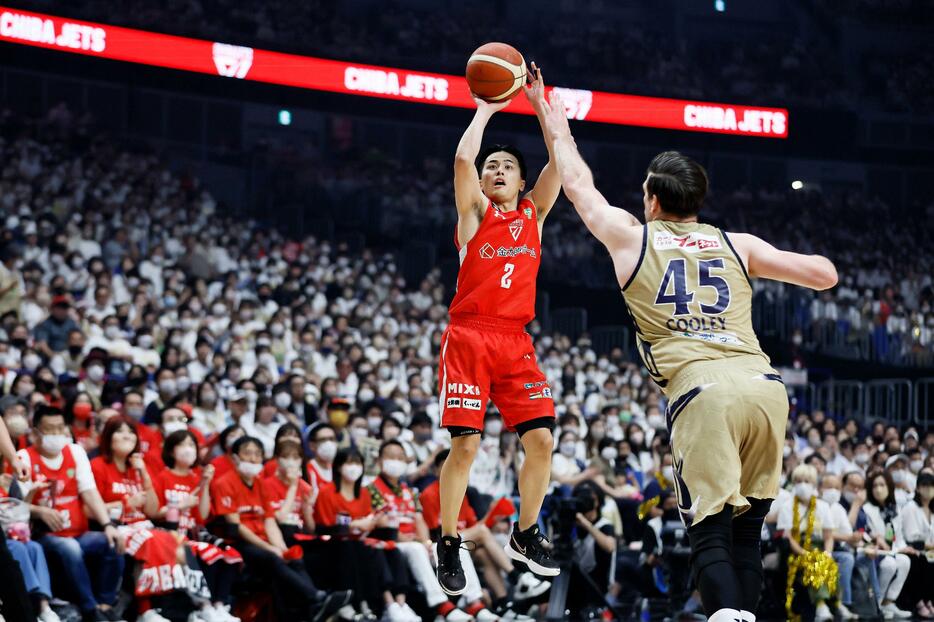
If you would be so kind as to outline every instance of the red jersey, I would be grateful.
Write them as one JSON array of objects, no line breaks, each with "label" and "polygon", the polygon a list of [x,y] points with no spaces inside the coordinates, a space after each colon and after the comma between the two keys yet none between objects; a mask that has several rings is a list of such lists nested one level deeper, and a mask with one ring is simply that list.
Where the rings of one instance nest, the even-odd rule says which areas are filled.
[{"label": "red jersey", "polygon": [[333,474],[324,473],[319,466],[315,463],[314,459],[310,459],[306,466],[309,479],[312,487],[318,486],[319,494],[327,490],[335,491],[335,485],[333,481]]},{"label": "red jersey", "polygon": [[79,494],[76,476],[76,463],[69,445],[62,450],[62,465],[57,470],[49,469],[34,446],[27,449],[31,465],[31,479],[35,482],[38,476],[44,476],[50,483],[49,487],[36,494],[32,504],[54,508],[61,513],[64,525],[62,529],[51,534],[62,537],[76,537],[88,531],[88,522],[83,510],[83,505]]},{"label": "red jersey", "polygon": [[278,468],[278,462],[277,458],[273,458],[264,463],[263,471],[262,471],[261,476],[264,480],[275,475]]},{"label": "red jersey", "polygon": [[398,520],[398,530],[400,534],[415,534],[415,515],[421,512],[421,508],[418,498],[418,493],[410,488],[403,482],[399,482],[398,486],[394,487],[380,475],[369,486],[372,509],[376,511],[389,511],[393,516],[394,520]]},{"label": "red jersey", "polygon": [[267,517],[273,517],[274,513],[265,492],[263,482],[259,477],[255,478],[252,487],[248,487],[243,481],[237,471],[231,471],[218,480],[214,480],[211,486],[212,512],[219,516],[223,516],[236,513],[240,515],[240,522],[255,534],[262,539],[268,541],[266,534],[264,522]]},{"label": "red jersey", "polygon": [[[295,526],[304,530],[304,518],[302,512],[302,505],[312,492],[312,487],[305,481],[299,478],[296,492],[291,511],[285,521],[279,521],[283,524]],[[287,496],[288,486],[275,474],[269,477],[263,478],[264,489],[273,512],[278,512]]]},{"label": "red jersey", "polygon": [[[149,428],[150,433],[146,433],[148,438],[147,439],[148,449],[144,450],[142,447],[143,439],[142,433],[140,436],[141,450],[144,454],[144,460],[148,467],[151,473],[161,472],[166,466],[162,459],[162,453],[164,437],[161,431]],[[203,434],[196,428],[188,425],[188,430],[195,436],[199,448],[205,447],[205,440]],[[139,426],[143,428],[147,426]]]},{"label": "red jersey", "polygon": [[455,244],[458,248],[460,259],[456,294],[449,309],[450,316],[480,316],[513,322],[523,327],[534,319],[537,275],[541,258],[541,252],[536,209],[531,199],[524,198],[519,201],[516,211],[502,212],[489,202],[484,216],[476,233],[464,247],[459,246],[455,231]]},{"label": "red jersey", "polygon": [[186,534],[195,529],[198,525],[203,525],[207,517],[201,515],[198,505],[182,509],[182,505],[188,502],[190,496],[197,494],[200,498],[200,490],[196,490],[201,480],[201,468],[192,468],[186,476],[177,475],[167,467],[156,475],[153,482],[160,506],[173,505],[180,508],[179,514],[178,529],[181,533]]},{"label": "red jersey", "polygon": [[[418,494],[422,507],[423,516],[429,529],[436,529],[440,527],[440,492],[439,481],[435,481]],[[462,530],[470,527],[476,524],[478,519],[473,509],[469,504],[465,495],[462,502],[458,517],[458,530]]]},{"label": "red jersey", "polygon": [[335,489],[320,492],[315,505],[314,518],[317,524],[328,527],[337,525],[337,514],[344,513],[349,514],[352,520],[363,518],[372,513],[371,497],[368,488],[361,486],[359,498],[348,500]]},{"label": "red jersey", "polygon": [[125,472],[121,472],[115,463],[105,461],[101,455],[91,460],[90,464],[97,486],[102,498],[105,503],[121,502],[123,507],[120,521],[127,525],[147,520],[147,516],[143,513],[142,508],[132,508],[128,503],[129,498],[144,491],[142,476],[136,469],[128,466]]}]

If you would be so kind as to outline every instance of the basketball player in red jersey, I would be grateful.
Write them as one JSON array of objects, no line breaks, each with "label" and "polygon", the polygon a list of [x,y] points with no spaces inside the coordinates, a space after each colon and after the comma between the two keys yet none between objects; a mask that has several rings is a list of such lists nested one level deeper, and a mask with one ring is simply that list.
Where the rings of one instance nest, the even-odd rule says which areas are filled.
[{"label": "basketball player in red jersey", "polygon": [[[438,548],[438,579],[445,592],[454,596],[465,592],[466,580],[458,554],[461,540],[457,532],[457,520],[467,486],[470,467],[478,449],[487,402],[491,399],[500,411],[507,428],[519,433],[526,457],[519,474],[520,516],[505,551],[512,559],[526,563],[536,574],[557,576],[559,567],[549,556],[536,523],[550,478],[555,418],[551,390],[537,363],[532,341],[524,328],[534,317],[536,278],[541,261],[541,228],[561,189],[550,146],[549,159],[532,190],[526,192],[526,167],[521,153],[514,147],[498,144],[481,149],[482,132],[493,114],[509,105],[507,101],[493,104],[477,99],[477,110],[456,151],[454,170],[455,201],[459,216],[454,240],[461,256],[456,295],[450,306],[450,323],[442,338],[439,371],[441,426],[448,429],[452,437],[451,452],[441,471],[440,490],[442,535]],[[525,88],[525,94],[543,124],[544,88],[540,70],[532,63],[533,79]]]}]

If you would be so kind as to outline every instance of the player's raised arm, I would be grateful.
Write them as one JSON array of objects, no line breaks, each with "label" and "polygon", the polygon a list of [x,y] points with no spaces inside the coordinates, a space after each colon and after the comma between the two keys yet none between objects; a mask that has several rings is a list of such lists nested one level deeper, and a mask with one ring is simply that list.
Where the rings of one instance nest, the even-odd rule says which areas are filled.
[{"label": "player's raised arm", "polygon": [[751,234],[729,233],[729,237],[739,255],[746,265],[750,276],[766,278],[802,286],[817,290],[824,290],[836,286],[838,279],[836,268],[828,258],[818,255],[807,255],[778,249],[769,243]]},{"label": "player's raised arm", "polygon": [[508,105],[509,101],[492,104],[474,97],[477,109],[470,124],[460,140],[455,154],[454,171],[455,201],[459,217],[458,222],[458,229],[462,242],[470,238],[479,226],[486,200],[480,188],[479,177],[475,164],[475,160],[480,150],[484,130],[492,115]]},{"label": "player's raised arm", "polygon": [[612,251],[622,242],[626,241],[632,233],[631,229],[642,225],[636,218],[624,210],[610,206],[607,200],[595,187],[592,173],[580,154],[570,130],[563,101],[557,93],[552,92],[550,102],[544,102],[544,122],[546,129],[546,139],[551,142],[555,161],[563,189],[590,232]]},{"label": "player's raised arm", "polygon": [[539,222],[543,221],[550,211],[556,201],[561,189],[561,182],[555,162],[553,145],[548,136],[544,118],[547,105],[544,94],[544,84],[540,68],[532,61],[531,68],[533,78],[524,88],[527,97],[540,123],[548,152],[549,159],[539,176],[534,187],[528,194],[535,205]]}]

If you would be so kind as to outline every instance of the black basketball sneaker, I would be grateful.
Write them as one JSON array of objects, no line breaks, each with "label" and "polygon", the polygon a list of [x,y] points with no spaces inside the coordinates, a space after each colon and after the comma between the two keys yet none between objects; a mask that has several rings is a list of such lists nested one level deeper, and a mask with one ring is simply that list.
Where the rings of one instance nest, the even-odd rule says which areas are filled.
[{"label": "black basketball sneaker", "polygon": [[546,545],[548,541],[536,523],[524,531],[520,531],[517,521],[513,526],[513,530],[508,543],[504,548],[506,553],[511,559],[525,563],[533,573],[543,576],[557,576],[560,572],[560,568],[557,562],[552,559]]},{"label": "black basketball sneaker", "polygon": [[447,595],[456,596],[462,594],[466,589],[467,582],[460,560],[459,553],[461,546],[461,536],[454,537],[450,536],[442,536],[437,546],[437,578],[442,589]]}]

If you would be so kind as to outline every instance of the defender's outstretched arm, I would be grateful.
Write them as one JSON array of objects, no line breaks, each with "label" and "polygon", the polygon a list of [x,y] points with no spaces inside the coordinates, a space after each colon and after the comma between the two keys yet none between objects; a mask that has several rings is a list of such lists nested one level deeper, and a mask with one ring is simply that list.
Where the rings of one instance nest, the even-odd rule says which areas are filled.
[{"label": "defender's outstretched arm", "polygon": [[540,68],[532,61],[531,68],[534,78],[525,88],[525,93],[539,121],[545,141],[549,159],[537,179],[534,188],[528,193],[535,205],[539,222],[543,221],[550,211],[556,201],[561,189],[561,182],[555,162],[553,143],[549,139],[544,117],[546,112],[547,103],[544,96],[544,84]]},{"label": "defender's outstretched arm", "polygon": [[580,154],[570,130],[563,102],[557,93],[552,92],[550,102],[545,102],[545,123],[552,146],[555,160],[563,189],[590,232],[606,246],[612,249],[620,239],[630,233],[625,230],[642,225],[634,216],[624,210],[611,206],[606,199],[595,187],[592,173]]}]

